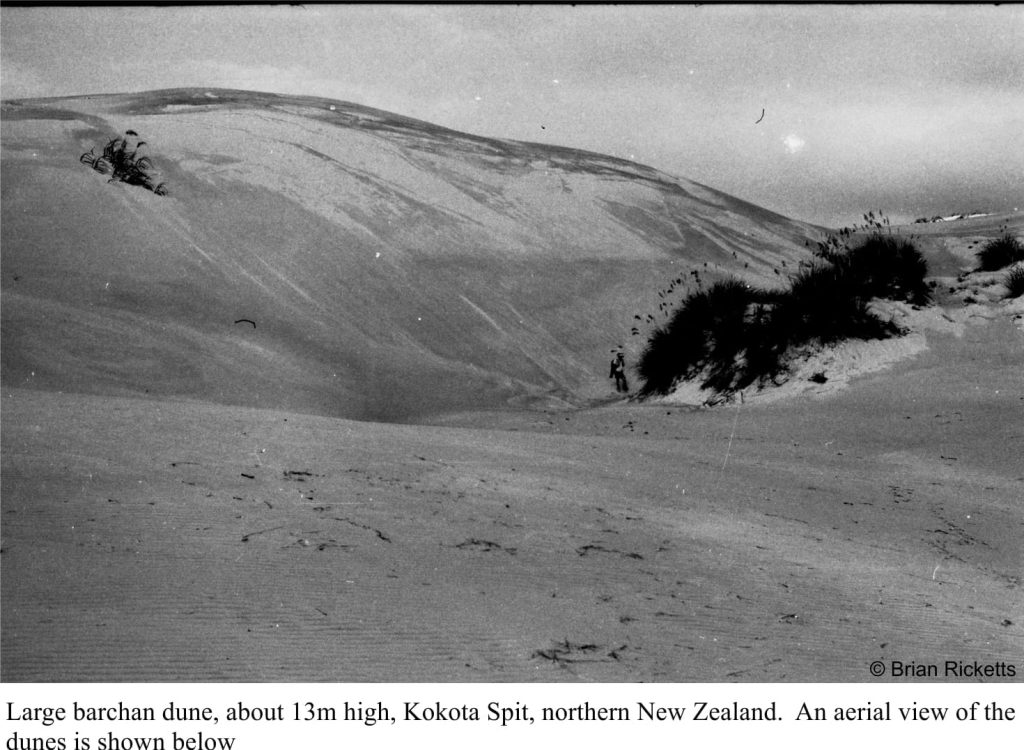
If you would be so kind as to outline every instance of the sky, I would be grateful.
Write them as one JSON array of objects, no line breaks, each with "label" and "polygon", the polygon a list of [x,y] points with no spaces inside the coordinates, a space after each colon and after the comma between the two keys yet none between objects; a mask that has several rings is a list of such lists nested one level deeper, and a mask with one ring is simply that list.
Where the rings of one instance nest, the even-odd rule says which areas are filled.
[{"label": "sky", "polygon": [[710,186],[791,217],[833,227],[848,225],[871,208],[897,221],[971,211],[1001,212],[1024,208],[1024,6],[935,5],[515,6],[475,5],[121,7],[3,7],[0,11],[0,97],[5,99],[140,91],[179,87],[223,87],[326,97],[380,108],[474,134],[582,148],[633,160]]}]

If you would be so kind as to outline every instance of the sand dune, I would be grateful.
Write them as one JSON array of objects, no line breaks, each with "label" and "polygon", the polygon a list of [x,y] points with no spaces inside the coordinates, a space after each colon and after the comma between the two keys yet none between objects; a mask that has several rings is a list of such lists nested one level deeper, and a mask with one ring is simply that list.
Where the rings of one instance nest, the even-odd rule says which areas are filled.
[{"label": "sand dune", "polygon": [[[635,354],[643,340],[629,334],[634,315],[659,313],[657,292],[671,279],[699,268],[708,279],[730,270],[768,278],[781,261],[797,262],[813,229],[648,167],[587,152],[478,138],[352,104],[237,92],[173,91],[148,94],[4,103],[4,169],[5,192],[3,220],[5,316],[14,332],[6,342],[5,383],[108,393],[190,395],[229,404],[277,407],[360,418],[400,419],[469,402],[480,406],[549,399],[579,404],[605,394],[604,360],[610,348],[623,343]],[[78,154],[131,126],[146,139],[171,193],[165,197],[107,181],[77,162]],[[96,344],[73,359],[63,355],[73,338]],[[233,326],[239,318],[253,319],[257,328]],[[146,365],[110,367],[112,358]]]},{"label": "sand dune", "polygon": [[[564,681],[869,681],[870,661],[1019,663],[1022,618],[1024,308],[1003,300],[998,275],[970,274],[975,249],[1015,217],[989,217],[924,227],[919,236],[936,282],[934,307],[889,307],[912,332],[904,338],[806,353],[787,384],[711,409],[698,391],[647,403],[616,401],[606,371],[609,347],[625,342],[632,360],[643,338],[628,335],[636,314],[658,314],[659,292],[677,276],[734,274],[771,285],[799,262],[815,229],[641,165],[569,149],[482,139],[352,104],[236,92],[192,90],[4,103],[2,261],[2,675],[5,681]],[[129,126],[146,136],[169,185],[168,197],[113,183],[78,163],[78,154]]]}]

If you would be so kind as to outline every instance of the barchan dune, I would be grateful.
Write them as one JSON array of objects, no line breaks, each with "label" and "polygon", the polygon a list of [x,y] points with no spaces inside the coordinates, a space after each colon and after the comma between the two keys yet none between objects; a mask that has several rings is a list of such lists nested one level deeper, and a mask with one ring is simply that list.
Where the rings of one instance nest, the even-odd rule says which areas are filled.
[{"label": "barchan dune", "polygon": [[[561,680],[866,681],[870,662],[1008,664],[1021,653],[1024,307],[1002,299],[1001,275],[970,273],[978,243],[1024,226],[1015,215],[913,227],[935,283],[932,306],[882,305],[907,335],[801,353],[787,382],[715,408],[701,407],[708,394],[685,384],[663,400],[619,401],[607,373],[610,350],[622,346],[632,364],[669,307],[662,290],[735,277],[763,286],[781,285],[824,231],[637,163],[572,149],[476,137],[359,105],[321,99],[199,89],[2,103],[2,676],[4,680],[485,681]],[[168,194],[113,181],[79,162],[79,156],[129,128],[146,140]]]},{"label": "barchan dune", "polygon": [[[7,103],[4,110],[4,267],[20,281],[5,288],[11,335],[5,342],[6,382],[93,392],[195,397],[227,404],[281,407],[340,416],[391,420],[464,406],[545,401],[574,403],[608,393],[603,363],[610,348],[627,342],[632,318],[668,276],[700,267],[732,267],[734,250],[764,277],[781,256],[796,262],[810,229],[701,186],[632,163],[574,150],[482,139],[347,103],[236,92],[171,91],[140,95]],[[163,197],[106,181],[77,162],[79,154],[131,127],[145,139],[171,193]],[[257,324],[234,326],[243,317]]]}]

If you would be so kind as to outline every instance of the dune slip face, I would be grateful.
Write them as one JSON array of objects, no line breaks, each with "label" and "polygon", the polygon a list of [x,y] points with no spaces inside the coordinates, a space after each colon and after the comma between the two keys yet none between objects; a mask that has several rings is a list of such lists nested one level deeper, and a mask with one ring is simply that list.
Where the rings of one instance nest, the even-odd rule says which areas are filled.
[{"label": "dune slip face", "polygon": [[[1003,274],[975,271],[975,251],[1001,232],[1022,233],[1019,218],[987,217],[921,227],[918,242],[929,263],[934,304],[882,303],[876,308],[908,331],[901,337],[801,351],[786,382],[707,409],[708,392],[685,383],[667,397],[638,402],[616,395],[607,362],[620,349],[629,365],[683,291],[729,277],[770,288],[807,258],[820,230],[640,164],[567,148],[482,138],[347,102],[211,89],[3,102],[0,312],[2,679],[6,681],[867,681],[870,661],[991,663],[1019,655],[1024,478],[1020,427],[1024,404],[1024,307],[1007,297]],[[115,180],[80,161],[80,155],[130,129],[144,139],[167,194]]]},{"label": "dune slip face", "polygon": [[[179,90],[143,94],[4,102],[4,252],[5,382],[19,382],[34,370],[36,383],[107,393],[194,395],[209,400],[375,419],[401,418],[458,407],[553,401],[584,402],[607,393],[602,361],[609,348],[623,344],[636,354],[644,341],[628,334],[635,314],[647,314],[663,281],[699,268],[706,278],[734,271],[768,279],[781,259],[796,264],[813,229],[650,167],[573,149],[484,139],[349,103],[231,91]],[[76,161],[81,153],[130,128],[143,139],[171,194],[162,197],[107,180]],[[93,341],[68,356],[75,340]]]}]

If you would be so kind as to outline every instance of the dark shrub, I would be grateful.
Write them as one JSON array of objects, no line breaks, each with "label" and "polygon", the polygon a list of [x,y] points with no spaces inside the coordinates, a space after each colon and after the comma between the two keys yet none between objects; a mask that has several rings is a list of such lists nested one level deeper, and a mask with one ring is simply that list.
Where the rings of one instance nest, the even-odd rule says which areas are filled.
[{"label": "dark shrub", "polygon": [[820,264],[799,270],[791,279],[788,293],[777,306],[775,314],[779,324],[784,324],[788,344],[796,344],[814,339],[830,342],[840,335],[838,327],[856,306],[857,291],[845,267],[829,264]]},{"label": "dark shrub", "polygon": [[652,333],[637,365],[637,373],[643,383],[640,390],[641,396],[669,393],[678,377],[685,377],[688,370],[686,362],[687,348],[671,334],[667,328],[659,328]]},{"label": "dark shrub", "polygon": [[768,301],[770,296],[764,293],[762,301],[756,302],[748,308],[748,318],[745,333],[745,348],[744,357],[737,365],[733,389],[742,389],[752,384],[774,379],[787,371],[783,358],[788,348],[791,331],[783,315],[779,303]]},{"label": "dark shrub", "polygon": [[868,237],[863,244],[850,250],[836,260],[835,265],[845,267],[866,296],[906,301],[915,304],[926,304],[930,298],[930,291],[925,279],[927,272],[927,263],[920,251],[909,241],[897,236],[876,233]]},{"label": "dark shrub", "polygon": [[892,335],[894,329],[871,313],[867,306],[871,298],[889,296],[874,289],[885,285],[870,282],[859,274],[867,264],[852,262],[845,262],[832,265],[822,265],[804,269],[792,278],[789,293],[778,306],[777,313],[780,323],[788,328],[787,345],[797,346],[814,341],[828,344],[850,338],[872,339]]},{"label": "dark shrub", "polygon": [[638,364],[642,396],[668,393],[677,381],[703,375],[702,387],[725,393],[776,378],[787,370],[785,359],[788,350],[813,342],[832,343],[850,338],[875,339],[899,334],[900,327],[873,314],[868,305],[872,298],[896,299],[923,305],[931,296],[925,280],[927,265],[921,253],[908,240],[875,232],[859,247],[849,249],[844,239],[830,238],[817,246],[818,261],[797,271],[784,291],[757,290],[737,280],[725,281],[685,298],[665,326],[652,334]]},{"label": "dark shrub", "polygon": [[1016,298],[1024,295],[1024,265],[1018,265],[1008,271],[1004,279],[1004,284],[1007,288],[1007,298]]},{"label": "dark shrub", "polygon": [[985,271],[996,271],[1018,262],[1024,261],[1024,245],[1015,237],[1007,233],[997,239],[991,240],[976,254],[979,264],[978,270]]},{"label": "dark shrub", "polygon": [[735,359],[745,346],[747,306],[754,300],[756,293],[740,281],[728,280],[692,294],[686,298],[673,314],[666,326],[653,332],[638,363],[638,373],[644,384],[641,390],[642,395],[668,392],[677,379],[692,377],[707,367],[711,369],[710,380],[728,379]]},{"label": "dark shrub", "polygon": [[747,347],[749,335],[748,308],[755,300],[755,294],[746,284],[733,280],[720,282],[710,289],[707,296],[707,309],[705,333],[706,349],[705,364],[709,372],[703,386],[722,391],[733,390],[733,381],[737,375],[737,360]]},{"label": "dark shrub", "polygon": [[139,185],[160,195],[166,195],[166,185],[159,178],[151,158],[141,153],[141,148],[147,144],[138,138],[138,134],[133,130],[129,130],[123,135],[110,140],[104,148],[102,156],[97,156],[92,149],[80,157],[81,162],[91,166],[98,172],[111,175],[111,181],[120,181],[133,185]]}]

